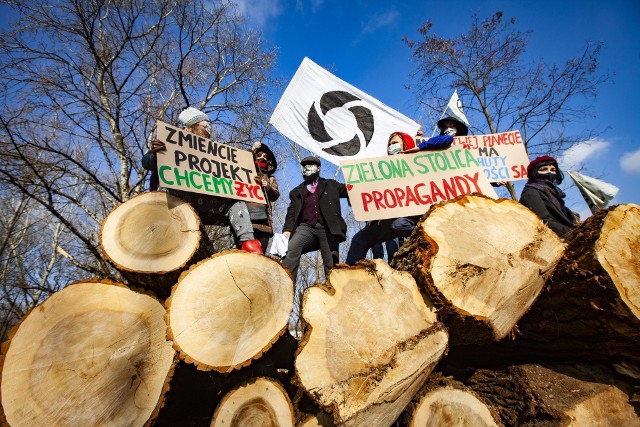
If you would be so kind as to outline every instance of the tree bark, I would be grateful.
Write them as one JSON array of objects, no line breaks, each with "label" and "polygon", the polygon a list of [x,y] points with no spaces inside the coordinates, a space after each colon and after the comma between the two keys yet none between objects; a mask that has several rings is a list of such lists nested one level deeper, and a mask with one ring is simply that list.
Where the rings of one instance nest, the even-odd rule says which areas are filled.
[{"label": "tree bark", "polygon": [[505,425],[518,426],[563,426],[567,425],[580,426],[640,426],[640,421],[629,401],[629,396],[614,384],[612,378],[591,366],[581,365],[569,367],[549,369],[538,365],[521,365],[499,371],[479,370],[470,378],[468,384],[474,392],[491,405],[498,414]]},{"label": "tree bark", "polygon": [[54,294],[24,317],[22,321],[12,332],[10,341],[3,345],[2,383],[1,387],[2,405],[7,422],[13,426],[54,425],[143,425],[157,414],[175,362],[175,353],[165,335],[164,308],[155,298],[132,291],[123,285],[108,281],[86,280],[74,283]]},{"label": "tree bark", "polygon": [[268,257],[237,250],[232,250],[219,253],[193,266],[182,274],[177,285],[173,287],[171,296],[165,303],[167,310],[168,336],[174,340],[174,346],[179,352],[179,356],[188,363],[194,363],[200,370],[215,370],[219,372],[228,372],[249,365],[253,359],[259,358],[285,331],[293,306],[293,282],[288,271],[276,261]]},{"label": "tree bark", "polygon": [[552,277],[546,290],[518,326],[522,335],[513,343],[520,345],[526,351],[544,353],[551,355],[569,355],[578,360],[602,360],[640,362],[640,263],[640,206],[627,204],[614,207],[598,212],[566,236],[568,247],[562,260]]},{"label": "tree bark", "polygon": [[495,200],[482,196],[463,196],[433,206],[395,255],[391,265],[396,269],[409,272],[438,308],[439,319],[449,328],[451,345],[488,343],[500,340],[510,334],[516,323],[535,301],[562,254],[563,245],[560,239],[532,212],[518,203],[510,200]]},{"label": "tree bark", "polygon": [[447,348],[447,333],[443,325],[437,321],[429,302],[423,299],[412,277],[405,273],[395,271],[381,260],[360,263],[355,267],[339,267],[332,270],[325,286],[315,286],[306,290],[303,299],[302,316],[308,327],[296,359],[297,382],[320,406],[333,415],[335,423],[350,426],[374,425],[379,426],[391,425],[407,405]]},{"label": "tree bark", "polygon": [[294,417],[293,408],[290,400],[282,386],[275,381],[265,378],[257,378],[241,386],[227,394],[217,408],[211,423],[211,427],[219,427],[266,426],[293,427]]},{"label": "tree bark", "polygon": [[211,245],[201,226],[200,220],[194,209],[186,202],[163,191],[143,193],[123,203],[110,212],[103,222],[101,230],[101,246],[104,255],[127,280],[131,285],[138,285],[155,293],[163,300],[170,294],[170,289],[177,281],[180,274],[190,265],[211,255]]}]

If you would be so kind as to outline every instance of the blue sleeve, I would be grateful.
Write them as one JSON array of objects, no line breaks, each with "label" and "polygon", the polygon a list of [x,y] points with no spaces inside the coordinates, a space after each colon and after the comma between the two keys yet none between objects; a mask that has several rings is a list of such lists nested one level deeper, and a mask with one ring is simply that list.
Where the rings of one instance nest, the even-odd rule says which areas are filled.
[{"label": "blue sleeve", "polygon": [[451,145],[453,141],[453,137],[449,135],[437,135],[426,140],[420,143],[417,147],[421,150],[431,150],[447,148]]}]

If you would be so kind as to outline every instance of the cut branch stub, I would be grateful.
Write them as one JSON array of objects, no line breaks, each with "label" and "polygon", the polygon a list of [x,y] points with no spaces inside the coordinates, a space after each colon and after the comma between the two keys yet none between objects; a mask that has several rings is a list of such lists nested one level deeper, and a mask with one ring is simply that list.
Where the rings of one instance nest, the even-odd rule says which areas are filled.
[{"label": "cut branch stub", "polygon": [[1,390],[2,404],[7,421],[11,426],[55,425],[142,425],[156,415],[175,360],[175,353],[165,335],[164,308],[156,299],[133,291],[122,285],[107,281],[88,280],[74,283],[54,294],[28,314],[14,330],[10,341],[3,346],[4,354]]},{"label": "cut branch stub", "polygon": [[338,267],[331,270],[326,287],[311,287],[304,293],[302,314],[309,327],[296,360],[297,381],[317,403],[332,413],[337,424],[359,426],[366,425],[389,426],[400,414],[446,350],[448,337],[445,327],[438,322],[432,308],[426,304],[414,280],[409,274],[392,270],[383,260],[360,263],[357,267]]},{"label": "cut branch stub", "polygon": [[194,209],[185,201],[162,191],[155,191],[141,194],[116,207],[104,220],[101,230],[101,246],[105,257],[133,284],[141,285],[155,292],[165,299],[172,285],[176,282],[181,271],[189,265],[208,256],[211,250],[206,233],[202,233],[200,220]]},{"label": "cut branch stub", "polygon": [[507,336],[536,299],[562,255],[564,247],[561,241],[533,212],[516,202],[508,200],[495,200],[481,196],[463,196],[432,207],[399,251],[395,254],[392,267],[410,272],[438,307],[440,319],[449,328],[451,344],[478,344],[494,342]]},{"label": "cut branch stub", "polygon": [[217,254],[197,264],[182,274],[166,304],[169,329],[168,333],[180,355],[188,363],[194,363],[199,369],[226,372],[248,365],[269,349],[285,330],[293,307],[293,282],[289,273],[277,262],[269,257],[236,250]]},{"label": "cut branch stub", "polygon": [[254,426],[281,427],[293,426],[294,420],[294,411],[290,400],[282,386],[278,383],[267,378],[257,378],[239,387],[226,395],[217,408],[211,423],[212,427]]}]

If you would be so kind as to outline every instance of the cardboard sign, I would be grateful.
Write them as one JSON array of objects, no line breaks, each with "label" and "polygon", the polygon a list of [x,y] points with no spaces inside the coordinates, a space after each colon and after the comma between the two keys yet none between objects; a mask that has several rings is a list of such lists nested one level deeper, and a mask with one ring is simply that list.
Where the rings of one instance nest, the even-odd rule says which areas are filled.
[{"label": "cardboard sign", "polygon": [[431,205],[463,195],[473,193],[480,193],[490,197],[497,198],[495,191],[485,176],[483,170],[471,152],[460,147],[439,151],[423,151],[414,153],[340,162],[345,179],[355,220],[362,221],[412,216],[424,214]]},{"label": "cardboard sign", "polygon": [[461,147],[470,150],[476,158],[476,160],[483,168],[485,176],[490,182],[523,180],[528,178],[527,173],[527,167],[529,163],[529,158],[525,146],[522,141],[520,131],[515,131],[484,135],[475,135],[458,137],[454,137],[454,141],[452,145],[452,149]]},{"label": "cardboard sign", "polygon": [[162,122],[158,122],[157,129],[157,139],[165,143],[167,150],[157,153],[157,160],[160,183],[163,187],[181,190],[189,192],[266,204],[261,186],[255,183],[254,178],[257,174],[252,153],[248,150],[243,150],[205,138]]}]

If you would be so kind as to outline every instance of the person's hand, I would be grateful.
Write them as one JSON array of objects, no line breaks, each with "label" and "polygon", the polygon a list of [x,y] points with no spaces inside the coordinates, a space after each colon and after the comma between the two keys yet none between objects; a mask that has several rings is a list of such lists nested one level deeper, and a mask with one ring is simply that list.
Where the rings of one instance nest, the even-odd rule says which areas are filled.
[{"label": "person's hand", "polygon": [[282,233],[288,240],[289,238],[291,233],[288,231],[286,231]]},{"label": "person's hand", "polygon": [[508,181],[499,181],[495,182],[492,182],[491,185],[495,187],[499,187],[506,186],[507,182]]},{"label": "person's hand", "polygon": [[164,142],[158,140],[154,140],[151,145],[151,151],[154,153],[156,153],[160,151],[166,151],[166,146]]},{"label": "person's hand", "polygon": [[260,148],[262,144],[261,141],[255,141],[253,144],[252,149],[250,150],[255,151]]},{"label": "person's hand", "polygon": [[422,137],[424,136],[423,132],[421,128],[419,128],[418,131],[417,131],[415,136],[418,137]]},{"label": "person's hand", "polygon": [[257,184],[265,187],[269,185],[268,184],[267,180],[263,175],[262,178],[258,175],[257,174],[254,178],[255,183]]}]

